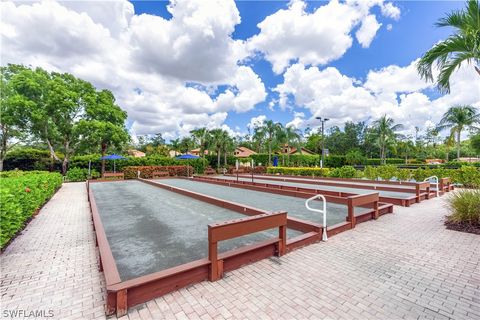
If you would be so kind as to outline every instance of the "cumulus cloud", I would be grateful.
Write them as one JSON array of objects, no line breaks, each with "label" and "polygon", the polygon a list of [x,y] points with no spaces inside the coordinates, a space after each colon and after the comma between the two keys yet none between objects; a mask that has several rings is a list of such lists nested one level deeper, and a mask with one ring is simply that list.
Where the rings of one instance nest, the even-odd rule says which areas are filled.
[{"label": "cumulus cloud", "polygon": [[[358,41],[364,47],[368,47],[380,26],[374,15],[369,13],[372,6],[382,4],[382,0],[372,1],[354,1],[340,2],[333,0],[327,4],[319,7],[311,13],[306,11],[306,3],[302,1],[292,1],[287,9],[282,9],[267,17],[257,25],[261,32],[249,39],[247,45],[250,50],[262,53],[269,62],[271,62],[275,73],[282,73],[294,61],[307,65],[324,65],[343,56],[352,45],[353,40],[351,34],[356,27],[362,24],[356,35]],[[394,6],[391,4],[382,11],[385,15],[392,16]]]},{"label": "cumulus cloud", "polygon": [[306,67],[300,64],[294,64],[284,73],[284,82],[274,89],[279,95],[280,106],[291,104],[308,109],[312,115],[310,119],[304,119],[296,115],[291,123],[303,128],[317,116],[327,117],[331,119],[330,124],[342,126],[345,121],[368,121],[379,117],[385,114],[393,118],[396,122],[404,124],[407,130],[413,131],[415,126],[425,128],[426,123],[437,123],[445,111],[454,104],[472,104],[480,108],[480,93],[478,76],[470,65],[463,66],[453,75],[451,83],[452,87],[451,93],[432,100],[423,92],[431,86],[421,82],[414,66],[415,61],[406,67],[390,66],[377,71],[371,71],[364,83],[341,74],[336,68],[329,67],[322,70],[317,67]]},{"label": "cumulus cloud", "polygon": [[381,26],[382,24],[377,22],[375,15],[369,15],[363,19],[361,26],[357,32],[356,33],[356,38],[363,48],[368,48],[373,40],[378,30]]},{"label": "cumulus cloud", "polygon": [[247,128],[251,131],[258,127],[262,127],[264,123],[265,120],[267,120],[267,116],[265,115],[258,115],[260,116],[253,117],[251,118],[249,123],[247,124]]},{"label": "cumulus cloud", "polygon": [[214,0],[200,1],[180,1],[172,0],[168,7],[171,19],[146,14],[136,15],[132,4],[125,0],[115,0],[102,2],[60,2],[48,1],[35,3],[27,2],[2,2],[0,25],[2,48],[2,64],[17,63],[42,67],[48,70],[68,72],[93,83],[98,87],[112,90],[117,98],[117,103],[128,112],[132,131],[139,135],[161,132],[168,138],[184,135],[196,127],[221,127],[226,119],[229,111],[244,112],[252,109],[266,97],[264,84],[251,68],[240,64],[246,55],[245,44],[241,41],[232,39],[232,32],[241,19],[233,1]]}]

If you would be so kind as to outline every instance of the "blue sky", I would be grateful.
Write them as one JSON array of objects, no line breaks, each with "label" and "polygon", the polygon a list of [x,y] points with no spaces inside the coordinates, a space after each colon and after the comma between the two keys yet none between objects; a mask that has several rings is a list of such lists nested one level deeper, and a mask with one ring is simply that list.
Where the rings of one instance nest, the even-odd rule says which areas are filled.
[{"label": "blue sky", "polygon": [[[356,79],[365,79],[368,71],[378,69],[390,65],[405,66],[419,57],[435,43],[447,37],[452,31],[448,28],[437,28],[433,24],[448,11],[462,9],[465,4],[461,1],[394,1],[394,5],[401,9],[401,18],[397,21],[383,17],[378,18],[380,23],[393,25],[389,32],[384,27],[378,32],[369,48],[363,48],[356,41],[342,58],[327,65],[336,67],[343,74]],[[237,8],[240,12],[242,22],[234,28],[233,38],[245,40],[260,32],[257,26],[265,17],[274,13],[278,10],[287,8],[289,1],[236,1]],[[246,113],[234,114],[228,117],[225,123],[232,127],[244,127],[251,117],[264,114],[269,118],[286,124],[292,118],[288,113],[268,110],[268,101],[258,104],[254,111]],[[271,63],[262,59],[253,59],[250,64],[255,72],[260,76],[268,89],[272,88],[281,83],[283,79],[282,75],[276,75],[272,72]],[[144,13],[158,15],[167,19],[171,19],[171,15],[167,10],[168,1],[133,1],[136,13]],[[324,5],[329,1],[308,1],[307,12],[311,12],[320,6]],[[434,89],[426,92],[429,97],[438,97],[439,93]],[[380,9],[374,7],[373,12],[379,13]],[[300,109],[308,114],[308,110]],[[269,90],[269,95],[275,94]]]},{"label": "blue sky", "polygon": [[415,61],[434,44],[450,35],[453,30],[435,28],[434,23],[447,12],[465,7],[463,1],[352,1],[247,1],[219,0],[143,1],[112,0],[108,1],[13,2],[5,1],[0,2],[2,49],[1,63],[19,63],[72,74],[93,83],[98,89],[107,88],[113,92],[119,105],[129,113],[128,126],[133,135],[162,133],[167,139],[185,136],[193,129],[204,126],[211,128],[220,127],[235,135],[247,134],[248,128],[268,118],[301,129],[318,126],[315,116],[330,117],[329,125],[341,125],[346,121],[369,121],[385,114],[404,125],[409,133],[417,126],[424,129],[436,123],[451,104],[470,104],[480,106],[479,78],[470,66],[462,66],[452,79],[452,92],[447,95],[440,95],[432,84],[420,79],[415,69]]}]

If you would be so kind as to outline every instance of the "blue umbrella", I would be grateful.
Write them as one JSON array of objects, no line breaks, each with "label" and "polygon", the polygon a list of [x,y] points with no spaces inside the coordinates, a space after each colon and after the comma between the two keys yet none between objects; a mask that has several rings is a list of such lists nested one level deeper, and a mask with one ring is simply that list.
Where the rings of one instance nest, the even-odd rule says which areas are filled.
[{"label": "blue umbrella", "polygon": [[114,162],[114,172],[116,172],[115,164],[115,160],[126,159],[128,159],[124,157],[116,154],[112,154],[110,155],[104,156],[99,159],[102,160],[113,160]]},{"label": "blue umbrella", "polygon": [[189,154],[184,154],[186,155],[181,155],[176,157],[176,159],[182,160],[197,159],[201,157]]},{"label": "blue umbrella", "polygon": [[100,160],[115,160],[126,159],[125,157],[115,154],[110,154],[112,155],[108,155],[100,158]]}]

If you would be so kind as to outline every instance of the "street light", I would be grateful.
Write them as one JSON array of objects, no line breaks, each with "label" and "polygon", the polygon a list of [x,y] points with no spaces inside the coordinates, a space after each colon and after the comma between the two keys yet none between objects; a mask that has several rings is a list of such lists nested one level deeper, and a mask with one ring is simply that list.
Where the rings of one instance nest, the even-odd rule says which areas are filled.
[{"label": "street light", "polygon": [[320,162],[320,166],[323,170],[324,156],[325,152],[324,145],[324,126],[325,122],[329,120],[328,118],[316,117],[316,119],[320,120],[321,124],[321,128],[322,146],[322,150]]}]

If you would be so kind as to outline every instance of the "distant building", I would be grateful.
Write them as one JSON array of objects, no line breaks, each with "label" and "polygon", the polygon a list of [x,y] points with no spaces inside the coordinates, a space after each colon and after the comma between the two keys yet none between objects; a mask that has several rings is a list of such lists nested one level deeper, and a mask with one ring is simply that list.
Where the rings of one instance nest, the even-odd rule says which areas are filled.
[{"label": "distant building", "polygon": [[296,154],[311,155],[315,155],[317,154],[303,147],[299,148],[294,147],[287,145],[289,144],[284,144],[286,145],[283,145],[280,151],[281,152],[275,152],[278,154],[289,154],[291,155]]},{"label": "distant building", "polygon": [[238,158],[246,158],[252,155],[257,154],[256,152],[248,148],[244,147],[237,147],[234,152],[234,156]]},{"label": "distant building", "polygon": [[138,150],[132,149],[127,151],[128,155],[132,156],[136,158],[138,158],[145,157],[146,155],[145,153]]},{"label": "distant building", "polygon": [[[190,152],[189,153],[193,155],[200,156],[200,148],[198,148],[190,150]],[[208,150],[204,150],[204,154],[207,155],[209,154]]]},{"label": "distant building", "polygon": [[474,157],[461,157],[456,159],[455,160],[455,161],[464,162],[474,163],[475,162],[480,162],[480,158]]},{"label": "distant building", "polygon": [[424,161],[428,164],[440,164],[444,162],[444,160],[442,159],[427,159]]}]

